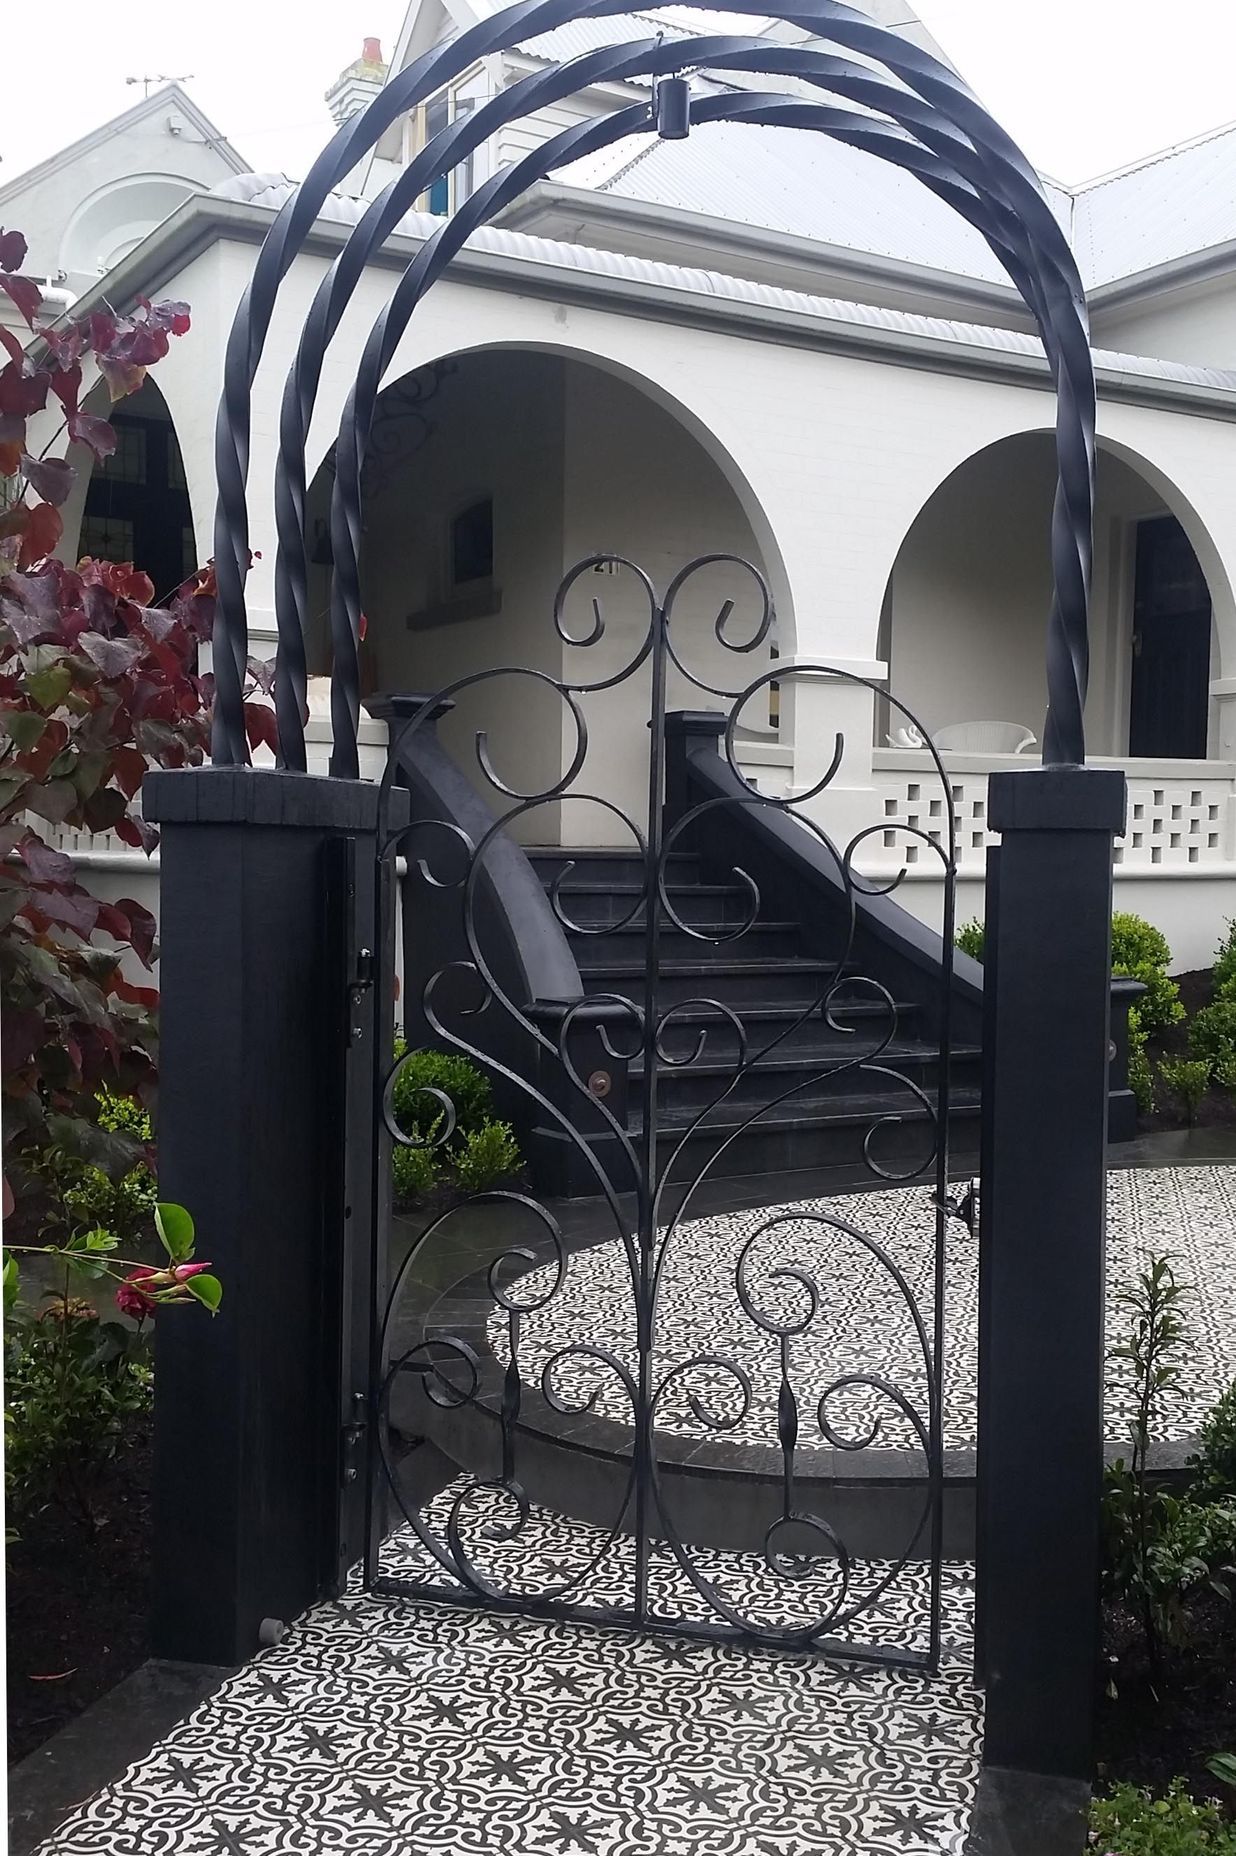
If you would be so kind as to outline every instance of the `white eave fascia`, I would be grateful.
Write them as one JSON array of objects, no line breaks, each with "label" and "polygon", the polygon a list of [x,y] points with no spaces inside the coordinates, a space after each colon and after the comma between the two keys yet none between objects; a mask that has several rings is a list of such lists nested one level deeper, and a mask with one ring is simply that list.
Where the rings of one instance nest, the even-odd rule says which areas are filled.
[{"label": "white eave fascia", "polygon": [[[450,274],[469,283],[601,308],[619,307],[646,318],[711,328],[720,332],[938,372],[1023,385],[1041,391],[1050,387],[1050,373],[1040,349],[1021,333],[976,327],[946,338],[897,324],[937,320],[847,304],[830,305],[828,314],[803,293],[784,291],[718,276],[716,293],[700,288],[684,270],[681,287],[661,275],[671,267],[620,257],[621,271],[604,270],[598,261],[614,256],[578,247],[579,263],[472,246],[454,258]],[[189,198],[141,244],[73,306],[76,317],[105,301],[119,311],[166,286],[190,261],[218,242],[261,244],[277,215],[273,207],[200,195]],[[1175,363],[1096,354],[1096,379],[1102,397],[1236,421],[1236,373],[1215,383],[1185,378]],[[353,227],[345,222],[318,219],[307,236],[305,250],[332,258],[339,253]],[[422,239],[404,234],[393,236],[369,263],[402,272],[422,247]]]},{"label": "white eave fascia", "polygon": [[1236,240],[1230,240],[1092,288],[1086,293],[1092,309],[1098,311],[1134,306],[1164,294],[1222,277],[1236,270]]},{"label": "white eave fascia", "polygon": [[1024,317],[1030,313],[1014,287],[837,246],[805,237],[665,205],[548,180],[535,183],[494,222],[536,235],[536,220],[551,211],[569,217],[576,224],[593,226],[603,238],[606,225],[617,224],[675,241],[680,246],[692,244],[770,265],[786,263],[872,284],[876,292],[892,287],[949,302],[961,308]]}]

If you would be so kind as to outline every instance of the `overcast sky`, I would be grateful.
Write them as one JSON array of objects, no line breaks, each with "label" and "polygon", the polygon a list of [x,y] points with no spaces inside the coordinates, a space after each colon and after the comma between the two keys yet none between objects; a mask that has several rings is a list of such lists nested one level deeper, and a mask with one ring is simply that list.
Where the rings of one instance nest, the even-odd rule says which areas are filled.
[{"label": "overcast sky", "polygon": [[[6,30],[7,78],[0,118],[0,184],[123,109],[142,93],[125,78],[163,75],[187,79],[186,87],[252,165],[300,174],[331,130],[321,95],[340,69],[358,54],[365,34],[379,35],[388,56],[404,10],[397,0],[211,0],[188,6],[167,1],[106,22],[96,0],[56,0],[53,50],[41,8],[22,4]],[[1236,118],[1236,7],[1231,0],[1174,0],[1156,7],[1139,0],[916,0],[918,12],[963,75],[1041,169],[1066,182],[1087,178]]]}]

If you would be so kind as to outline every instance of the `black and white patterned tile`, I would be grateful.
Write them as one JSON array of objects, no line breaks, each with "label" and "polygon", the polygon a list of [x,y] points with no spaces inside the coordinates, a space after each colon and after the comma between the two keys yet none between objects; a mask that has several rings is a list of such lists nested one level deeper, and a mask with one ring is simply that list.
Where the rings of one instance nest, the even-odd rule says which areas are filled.
[{"label": "black and white patterned tile", "polygon": [[[762,1230],[747,1259],[746,1283],[762,1310],[786,1323],[806,1310],[807,1291],[785,1271],[806,1270],[819,1288],[819,1310],[792,1346],[792,1375],[805,1409],[810,1411],[824,1386],[846,1375],[880,1372],[925,1416],[928,1406],[926,1376],[914,1309],[931,1329],[935,1219],[930,1187],[847,1195],[685,1221],[673,1234],[661,1273],[656,1342],[658,1381],[703,1353],[737,1362],[751,1379],[751,1406],[727,1434],[734,1443],[774,1444],[780,1383],[778,1341],[752,1321],[735,1290],[737,1256],[754,1231]],[[1191,1341],[1183,1384],[1162,1401],[1157,1428],[1161,1442],[1188,1438],[1236,1375],[1236,1167],[1209,1166],[1114,1172],[1108,1176],[1108,1338],[1130,1324],[1120,1299],[1150,1255],[1167,1254],[1190,1291],[1185,1310]],[[613,1241],[571,1256],[558,1294],[521,1320],[520,1376],[536,1386],[547,1362],[585,1337],[610,1349],[629,1370],[635,1365],[634,1308],[629,1267],[621,1245]],[[948,1221],[943,1407],[945,1447],[965,1450],[975,1446],[977,1391],[977,1243],[962,1222]],[[657,1411],[658,1431],[704,1438],[710,1431],[690,1402],[693,1393],[729,1419],[740,1401],[733,1372],[701,1365],[681,1372]],[[599,1363],[570,1354],[554,1365],[553,1384],[575,1402],[591,1396],[595,1415],[629,1426],[631,1402],[618,1377]],[[919,1449],[911,1424],[869,1388],[854,1384],[829,1403],[832,1420],[859,1433],[879,1418],[882,1449]],[[1107,1435],[1123,1439],[1134,1407],[1126,1373],[1109,1366],[1106,1399]],[[509,1358],[509,1317],[496,1308],[488,1315],[488,1341],[502,1363]],[[901,1272],[910,1291],[908,1300],[888,1268],[842,1227],[848,1225],[878,1241]],[[519,1299],[533,1301],[551,1286],[553,1271],[544,1267],[520,1281]],[[800,1449],[828,1447],[820,1428],[803,1424]]]},{"label": "black and white patterned tile", "polygon": [[[964,1848],[981,1751],[981,1711],[970,1673],[971,1580],[968,1567],[946,1566],[942,1594],[944,1657],[935,1676],[828,1663],[818,1655],[684,1641],[354,1594],[317,1608],[195,1711],[152,1752],[81,1809],[42,1848],[45,1856],[312,1856],[402,1856],[413,1850],[452,1856],[938,1856]],[[870,1631],[892,1635],[923,1623],[928,1605],[924,1574],[913,1570]],[[406,1529],[389,1543],[388,1570],[415,1574],[426,1561]],[[739,1587],[757,1571],[734,1558],[729,1575]],[[439,1520],[454,1491],[437,1499]],[[574,1524],[575,1552],[588,1549]]]}]

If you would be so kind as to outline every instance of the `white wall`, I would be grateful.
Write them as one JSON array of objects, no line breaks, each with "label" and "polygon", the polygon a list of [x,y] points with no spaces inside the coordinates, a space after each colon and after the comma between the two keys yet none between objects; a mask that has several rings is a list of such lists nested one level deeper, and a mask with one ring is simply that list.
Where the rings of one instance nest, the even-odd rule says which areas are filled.
[{"label": "white wall", "polygon": [[[674,417],[627,383],[596,369],[569,364],[566,371],[566,447],[563,569],[568,570],[587,555],[609,550],[641,566],[660,596],[692,558],[727,551],[763,568],[758,546],[737,497],[714,462]],[[769,638],[750,654],[731,651],[718,642],[713,628],[727,598],[735,602],[725,635],[744,644],[758,633],[764,605],[756,581],[741,569],[716,563],[685,582],[670,619],[670,639],[682,668],[670,663],[666,681],[666,709],[728,709],[730,704],[690,679],[738,693],[769,669]],[[590,746],[582,787],[608,796],[643,827],[646,820],[650,670],[648,665],[614,689],[585,698]],[[635,657],[647,633],[650,617],[647,593],[632,574],[611,575],[588,574],[578,585],[567,614],[573,633],[586,636],[591,624],[590,598],[598,597],[607,630],[597,645],[564,653],[565,675],[590,683],[614,675]],[[630,834],[613,815],[581,803],[563,808],[567,842],[631,842]],[[768,697],[763,691],[744,710],[743,722],[767,731]],[[574,727],[564,731],[564,756],[573,752]]]},{"label": "white wall", "polygon": [[[1046,706],[1045,635],[1051,594],[1050,523],[1055,486],[1054,446],[1049,434],[1030,434],[1010,439],[968,460],[937,491],[910,530],[891,578],[890,689],[932,731],[947,724],[980,719],[1023,723],[1041,737]],[[1121,460],[1099,452],[1092,610],[1091,690],[1085,719],[1092,752],[1114,754],[1127,751],[1132,552],[1136,519],[1164,512],[1160,496]]]},{"label": "white wall", "polygon": [[1141,305],[1108,311],[1096,309],[1091,320],[1095,345],[1104,349],[1218,368],[1236,368],[1236,280],[1229,276],[1172,291]]},{"label": "white wall", "polygon": [[[1228,920],[1236,916],[1236,876],[1229,865],[1225,871],[1158,877],[1115,869],[1114,909],[1138,914],[1156,926],[1167,938],[1172,955],[1169,971],[1175,975],[1210,967]],[[942,887],[926,873],[908,878],[895,890],[895,900],[918,918],[937,930],[940,926]],[[981,873],[961,873],[956,886],[956,920],[959,925],[984,916],[984,885]],[[1062,924],[1062,933],[1067,943],[1067,924]]]},{"label": "white wall", "polygon": [[[552,601],[562,570],[563,362],[553,355],[492,352],[467,357],[425,408],[431,427],[424,442],[389,473],[379,465],[366,504],[362,567],[365,610],[369,623],[363,678],[368,689],[432,691],[476,670],[511,664],[559,674],[560,650],[552,621]],[[441,735],[487,797],[494,798],[476,763],[475,733],[486,730],[495,766],[505,780],[524,791],[547,787],[559,776],[560,700],[546,685],[528,677],[509,677],[460,693],[456,712],[442,723]],[[491,495],[494,509],[494,584],[502,596],[497,614],[424,625],[416,618],[448,597],[445,573],[449,521],[467,502]],[[556,812],[549,811],[546,826],[530,818],[523,836],[552,835]]]}]

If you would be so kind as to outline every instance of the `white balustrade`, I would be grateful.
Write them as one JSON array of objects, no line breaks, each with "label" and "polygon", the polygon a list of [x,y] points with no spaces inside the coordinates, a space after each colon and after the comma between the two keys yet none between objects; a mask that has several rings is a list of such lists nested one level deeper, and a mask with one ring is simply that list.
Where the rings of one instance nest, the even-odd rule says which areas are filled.
[{"label": "white balustrade", "polygon": [[[1236,763],[1204,761],[1156,761],[1100,757],[1092,765],[1123,768],[1128,778],[1129,801],[1126,831],[1115,847],[1116,866],[1129,872],[1179,874],[1236,863]],[[898,825],[921,831],[941,846],[947,839],[947,806],[951,799],[956,823],[958,868],[981,869],[988,844],[996,840],[986,824],[988,774],[998,769],[1026,770],[1027,757],[962,754],[942,755],[948,782],[947,795],[929,755],[921,750],[875,750],[872,769],[877,811],[885,823],[881,847],[890,861],[935,870],[936,861],[924,844],[914,842]]]}]

